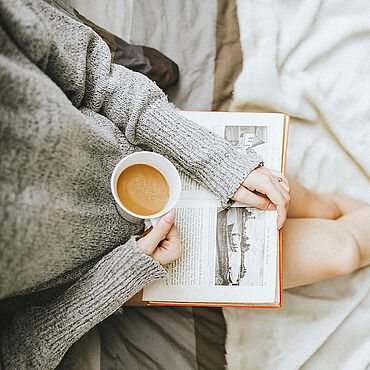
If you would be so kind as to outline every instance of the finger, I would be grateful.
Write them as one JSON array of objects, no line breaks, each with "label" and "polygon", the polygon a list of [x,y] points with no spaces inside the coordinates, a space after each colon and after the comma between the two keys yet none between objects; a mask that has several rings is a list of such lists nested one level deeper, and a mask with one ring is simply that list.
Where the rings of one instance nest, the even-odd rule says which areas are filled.
[{"label": "finger", "polygon": [[287,211],[286,209],[288,202],[287,200],[279,189],[273,180],[270,180],[265,184],[264,189],[258,189],[258,191],[260,191],[266,194],[271,201],[275,204],[278,215],[277,224],[278,228],[280,229],[285,221],[285,220],[287,216]]},{"label": "finger", "polygon": [[175,214],[172,210],[165,215],[161,217],[157,223],[148,234],[139,240],[140,244],[140,249],[146,254],[151,255],[160,242],[165,239],[168,233],[173,225]]},{"label": "finger", "polygon": [[289,185],[289,181],[287,177],[281,172],[275,170],[269,169],[269,172],[274,176],[277,178],[281,178],[283,182]]},{"label": "finger", "polygon": [[145,237],[147,235],[149,235],[147,234],[151,231],[153,227],[151,225],[151,227],[145,230],[141,237]]},{"label": "finger", "polygon": [[285,183],[276,181],[274,181],[274,184],[275,186],[281,193],[287,201],[288,202],[290,201],[290,197],[289,190],[287,190],[285,186],[286,186]]},{"label": "finger", "polygon": [[272,174],[273,178],[282,186],[283,186],[285,190],[289,193],[290,191],[290,185],[288,179],[284,178],[279,175],[283,175],[278,172],[279,171],[273,171],[276,172],[276,176],[275,174]]},{"label": "finger", "polygon": [[162,265],[167,264],[176,260],[181,257],[183,250],[181,243],[179,239],[174,240],[176,241],[170,241],[166,240],[162,241],[158,247],[157,247],[152,255],[152,257]]},{"label": "finger", "polygon": [[182,256],[183,249],[178,231],[175,225],[173,224],[169,232],[166,237],[166,238],[162,243],[163,245],[166,249],[171,251],[174,255],[175,259],[177,259]]},{"label": "finger", "polygon": [[277,179],[281,178],[281,182],[283,182],[289,187],[288,192],[290,189],[290,187],[288,178],[282,173],[278,171],[262,167],[260,167],[249,174],[243,182],[242,185],[248,188],[252,188],[254,183],[260,182],[264,180],[266,176],[269,177],[273,176]]},{"label": "finger", "polygon": [[287,193],[291,192],[290,191],[290,187],[288,183],[287,185],[284,181],[279,182],[277,177],[276,180],[278,183],[279,184],[284,188]]},{"label": "finger", "polygon": [[270,203],[269,199],[266,198],[262,196],[257,195],[252,192],[241,186],[235,193],[232,199],[243,204],[261,209],[266,210]]},{"label": "finger", "polygon": [[[246,186],[249,190],[256,190],[261,193],[266,194],[267,196],[276,207],[278,214],[278,218],[277,223],[279,228],[281,228],[286,218],[287,214],[287,207],[289,196],[283,186],[278,186],[279,183],[269,169],[263,168],[258,168],[250,173],[244,181],[242,186]],[[286,177],[284,175],[276,171],[280,175],[284,176],[282,179]],[[270,209],[272,208],[270,205]]]},{"label": "finger", "polygon": [[[275,187],[279,190],[286,200],[288,202],[290,201],[290,197],[289,190],[287,190],[287,186],[282,182],[278,182],[275,177],[271,177],[270,179]],[[262,191],[262,193],[267,195],[265,191]],[[261,192],[260,190],[257,191]],[[248,190],[247,188],[246,190]]]},{"label": "finger", "polygon": [[268,169],[262,169],[264,170],[258,173],[256,169],[254,174],[248,180],[248,176],[241,185],[252,191],[257,190],[257,191],[267,195],[266,190],[268,188],[272,189],[271,185],[279,190],[283,194],[284,198],[288,201],[290,200],[289,190],[285,189],[287,187],[282,185],[284,181],[279,182],[277,177],[276,177],[270,172],[273,172],[279,175],[284,176],[283,174],[277,171]]},{"label": "finger", "polygon": [[282,186],[280,186],[273,176],[265,177],[264,181],[256,184],[251,184],[255,189],[260,192],[267,195],[267,196],[276,207],[278,214],[278,227],[281,228],[286,218],[287,212],[286,208],[288,203],[289,195]]},{"label": "finger", "polygon": [[177,239],[180,240],[180,236],[178,231],[175,225],[173,224],[169,232],[167,233],[166,240],[170,240],[169,241]]},{"label": "finger", "polygon": [[179,240],[173,241],[168,241],[166,240],[162,242],[162,246],[169,252],[170,252],[174,259],[177,259],[181,257],[183,250],[182,244],[181,244]]}]

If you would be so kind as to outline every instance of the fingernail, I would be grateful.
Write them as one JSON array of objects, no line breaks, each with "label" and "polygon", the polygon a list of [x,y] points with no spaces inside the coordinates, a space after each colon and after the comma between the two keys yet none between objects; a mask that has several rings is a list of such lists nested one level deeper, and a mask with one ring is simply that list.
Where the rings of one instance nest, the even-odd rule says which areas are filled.
[{"label": "fingernail", "polygon": [[270,203],[267,208],[267,210],[272,211],[272,210],[276,210],[276,206],[272,203],[270,201]]},{"label": "fingernail", "polygon": [[164,220],[169,223],[172,223],[175,217],[175,213],[173,211],[169,211],[164,217]]}]

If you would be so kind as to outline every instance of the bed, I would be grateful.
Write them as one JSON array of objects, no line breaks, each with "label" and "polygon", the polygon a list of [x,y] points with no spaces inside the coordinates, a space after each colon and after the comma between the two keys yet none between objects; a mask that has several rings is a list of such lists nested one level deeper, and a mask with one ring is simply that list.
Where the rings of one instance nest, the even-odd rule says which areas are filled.
[{"label": "bed", "polygon": [[[225,110],[279,112],[291,114],[292,119],[288,149],[287,171],[308,187],[322,191],[343,193],[370,202],[370,103],[370,4],[365,0],[348,2],[307,0],[297,1],[207,0],[170,0],[113,0],[109,2],[70,0],[70,5],[93,22],[131,43],[153,47],[165,54],[180,66],[180,82],[168,90],[169,98],[178,108],[192,110]],[[347,276],[285,291],[283,308],[279,310],[256,309],[150,308],[125,309],[126,313],[107,318],[92,335],[101,351],[95,359],[103,368],[137,368],[127,358],[140,359],[143,368],[206,369],[254,369],[258,368],[289,369],[370,369],[370,270],[369,266]],[[157,343],[152,352],[142,354],[138,343],[148,346]],[[130,344],[122,344],[127,332],[134,338]],[[167,331],[169,317],[176,326]],[[156,328],[148,338],[145,328]],[[81,361],[76,367],[83,368]]]}]

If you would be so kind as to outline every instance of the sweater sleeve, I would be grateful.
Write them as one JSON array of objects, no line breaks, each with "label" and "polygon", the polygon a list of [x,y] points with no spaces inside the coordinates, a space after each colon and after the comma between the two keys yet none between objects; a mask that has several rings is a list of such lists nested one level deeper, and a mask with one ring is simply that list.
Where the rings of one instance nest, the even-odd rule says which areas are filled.
[{"label": "sweater sleeve", "polygon": [[[206,129],[179,115],[159,88],[145,76],[111,63],[109,48],[93,30],[68,17],[44,2],[33,0],[31,8],[35,21],[27,24],[28,29],[17,33],[18,43],[26,54],[60,87],[77,108],[89,108],[105,116],[118,126],[129,142],[135,145],[150,149],[167,157],[180,169],[218,195],[223,201],[227,201],[233,194],[247,175],[262,162],[257,154],[242,155],[225,140]],[[33,40],[26,32],[39,35]],[[37,29],[30,32],[30,24]]]},{"label": "sweater sleeve", "polygon": [[81,336],[98,323],[103,320],[115,311],[132,296],[145,286],[166,275],[166,270],[150,257],[143,254],[136,246],[135,238],[133,236],[129,241],[105,256],[82,277],[56,299],[46,306],[35,306],[19,311],[6,328],[1,329],[1,349],[0,368],[9,369],[43,369],[56,367],[69,347]]}]

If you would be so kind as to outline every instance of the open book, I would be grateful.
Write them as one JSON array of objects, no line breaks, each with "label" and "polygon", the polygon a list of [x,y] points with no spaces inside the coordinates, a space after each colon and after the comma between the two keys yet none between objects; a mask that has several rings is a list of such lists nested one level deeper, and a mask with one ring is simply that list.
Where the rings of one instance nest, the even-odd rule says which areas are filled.
[{"label": "open book", "polygon": [[[140,301],[147,304],[221,306],[281,307],[282,299],[281,276],[281,236],[276,227],[277,215],[275,211],[264,211],[254,208],[248,208],[236,202],[229,208],[222,207],[219,198],[184,174],[181,174],[182,186],[182,193],[176,208],[176,225],[179,231],[183,247],[182,257],[166,266],[168,277],[151,284],[127,303],[134,304]],[[266,167],[284,172],[289,122],[289,115],[279,114],[180,111],[182,115],[215,132],[225,138],[241,152],[256,152],[260,154]]]}]

